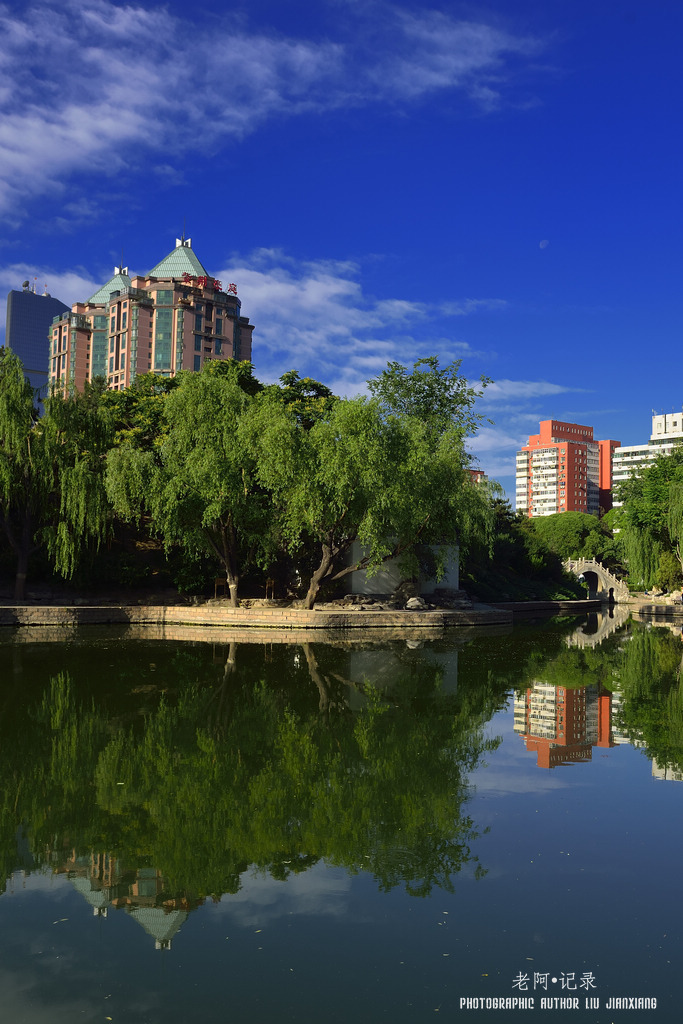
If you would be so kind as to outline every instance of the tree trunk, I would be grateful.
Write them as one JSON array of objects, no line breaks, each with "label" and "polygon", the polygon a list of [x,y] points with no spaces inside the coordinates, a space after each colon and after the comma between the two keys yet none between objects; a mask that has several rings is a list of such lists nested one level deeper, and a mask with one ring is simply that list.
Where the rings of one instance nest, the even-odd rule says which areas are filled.
[{"label": "tree trunk", "polygon": [[239,606],[238,595],[239,574],[238,570],[237,541],[232,525],[229,521],[227,524],[219,524],[217,528],[207,531],[207,538],[211,547],[224,567],[230,598],[230,606],[234,608]]},{"label": "tree trunk", "polygon": [[311,677],[317,688],[319,693],[319,709],[322,715],[327,717],[331,706],[336,703],[333,698],[328,681],[321,673],[316,659],[311,647],[310,643],[302,643],[301,646],[304,652]]},{"label": "tree trunk", "polygon": [[308,591],[302,603],[303,609],[312,609],[318,592],[323,579],[328,574],[333,562],[333,554],[332,549],[328,544],[323,544],[321,562],[311,577]]},{"label": "tree trunk", "polygon": [[15,594],[14,598],[16,603],[23,603],[26,598],[26,584],[28,569],[28,561],[31,548],[31,515],[27,511],[22,524],[21,534],[15,547],[17,557],[15,581]]}]

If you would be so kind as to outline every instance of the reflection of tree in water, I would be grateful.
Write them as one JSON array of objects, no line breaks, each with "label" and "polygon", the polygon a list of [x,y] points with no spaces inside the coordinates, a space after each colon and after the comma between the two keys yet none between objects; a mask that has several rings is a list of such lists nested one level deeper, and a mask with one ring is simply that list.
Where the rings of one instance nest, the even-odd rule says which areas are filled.
[{"label": "reflection of tree in water", "polygon": [[[16,828],[23,821],[34,863],[39,865],[55,857],[55,836],[78,855],[105,853],[134,868],[154,868],[164,879],[164,893],[190,900],[239,890],[241,874],[251,865],[283,879],[322,860],[354,872],[369,871],[383,889],[404,885],[409,892],[424,896],[436,885],[448,889],[465,863],[480,871],[471,847],[477,832],[463,809],[467,796],[467,774],[493,744],[483,738],[483,726],[502,699],[502,687],[458,688],[456,695],[442,692],[440,666],[419,661],[407,669],[399,659],[390,692],[385,696],[368,682],[353,682],[348,676],[343,653],[305,644],[296,670],[282,671],[292,660],[291,648],[260,668],[268,680],[254,684],[253,655],[248,655],[243,673],[235,644],[225,649],[221,665],[206,668],[206,650],[199,650],[194,677],[185,660],[184,681],[166,672],[163,693],[142,717],[105,712],[94,700],[82,700],[69,673],[55,674],[39,699],[14,724],[14,745],[3,739],[0,766],[3,796],[0,821],[5,872],[17,867]],[[352,711],[348,694],[361,693],[362,707]]]},{"label": "reflection of tree in water", "polygon": [[634,625],[627,642],[623,645],[624,656],[616,682],[623,701],[618,714],[618,726],[633,740],[638,740],[647,756],[662,768],[669,767],[683,771],[683,686],[681,676],[683,661],[683,647],[680,636],[675,635],[666,628],[650,628]]},{"label": "reflection of tree in water", "polygon": [[594,687],[598,692],[611,691],[619,696],[612,720],[612,729],[625,735],[642,747],[644,753],[659,766],[683,770],[683,689],[681,678],[683,647],[680,637],[666,628],[656,628],[633,622],[595,648],[563,647],[550,658],[547,652],[530,652],[524,669],[516,685],[519,691],[540,682],[568,689]]}]

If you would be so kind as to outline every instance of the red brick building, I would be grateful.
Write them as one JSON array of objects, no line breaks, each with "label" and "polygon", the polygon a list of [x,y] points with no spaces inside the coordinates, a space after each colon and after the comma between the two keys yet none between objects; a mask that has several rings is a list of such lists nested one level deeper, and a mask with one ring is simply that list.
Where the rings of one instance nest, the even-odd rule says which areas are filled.
[{"label": "red brick building", "polygon": [[609,748],[614,745],[611,727],[611,692],[601,687],[564,688],[537,681],[522,694],[516,694],[514,702],[514,730],[523,736],[527,750],[536,752],[538,767],[551,768],[564,764],[591,761],[593,747]]},{"label": "red brick building", "polygon": [[609,440],[594,441],[592,427],[553,420],[541,421],[539,434],[529,437],[527,445],[517,453],[516,470],[516,508],[531,517],[544,516],[566,511],[579,511],[596,515],[611,508],[612,452],[621,445],[619,441]]}]

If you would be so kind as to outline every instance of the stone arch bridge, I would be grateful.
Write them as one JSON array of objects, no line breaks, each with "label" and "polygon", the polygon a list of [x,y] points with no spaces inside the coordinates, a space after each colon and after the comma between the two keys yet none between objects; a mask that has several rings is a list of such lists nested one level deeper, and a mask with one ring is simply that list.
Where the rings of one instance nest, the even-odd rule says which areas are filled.
[{"label": "stone arch bridge", "polygon": [[568,560],[563,563],[566,570],[577,576],[583,576],[589,587],[589,600],[598,599],[602,601],[619,603],[629,601],[629,591],[627,585],[616,577],[597,560],[581,558]]}]

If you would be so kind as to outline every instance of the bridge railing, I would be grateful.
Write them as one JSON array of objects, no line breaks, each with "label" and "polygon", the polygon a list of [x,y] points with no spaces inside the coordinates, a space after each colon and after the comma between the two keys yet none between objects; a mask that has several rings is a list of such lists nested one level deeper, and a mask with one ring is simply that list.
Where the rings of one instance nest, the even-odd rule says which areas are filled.
[{"label": "bridge railing", "polygon": [[587,571],[594,572],[603,585],[606,584],[612,588],[614,596],[627,597],[629,593],[627,585],[607,569],[599,561],[592,559],[581,558],[579,559],[568,559],[563,564],[566,570],[579,575]]}]

